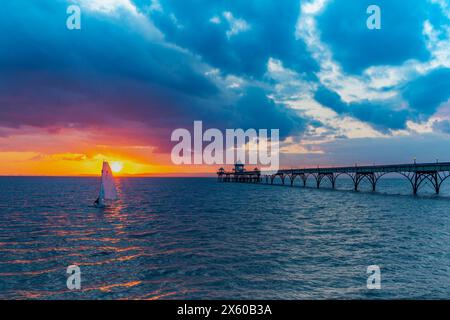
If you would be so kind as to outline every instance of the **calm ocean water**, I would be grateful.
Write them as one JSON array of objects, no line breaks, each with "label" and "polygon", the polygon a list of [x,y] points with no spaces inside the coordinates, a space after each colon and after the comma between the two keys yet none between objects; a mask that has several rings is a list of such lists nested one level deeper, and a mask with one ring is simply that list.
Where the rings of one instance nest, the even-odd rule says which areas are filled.
[{"label": "calm ocean water", "polygon": [[[71,299],[257,299],[450,298],[450,180],[444,186],[443,194],[438,197],[432,196],[431,189],[423,190],[420,197],[409,196],[411,190],[406,180],[386,179],[380,182],[379,193],[326,190],[322,189],[227,183],[219,183],[214,179],[170,178],[118,178],[120,200],[112,207],[101,209],[91,206],[98,192],[99,180],[95,178],[50,178],[2,177],[0,181],[0,298]],[[81,268],[82,287],[80,291],[69,291],[66,286],[66,268],[74,263]],[[366,289],[367,265],[381,266],[381,290]],[[349,181],[343,179],[337,183],[340,189],[351,188]]]}]

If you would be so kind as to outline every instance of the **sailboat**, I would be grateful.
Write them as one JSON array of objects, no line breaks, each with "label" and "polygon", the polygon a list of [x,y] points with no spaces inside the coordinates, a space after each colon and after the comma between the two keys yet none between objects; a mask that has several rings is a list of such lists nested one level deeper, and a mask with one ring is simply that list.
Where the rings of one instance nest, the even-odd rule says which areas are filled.
[{"label": "sailboat", "polygon": [[117,193],[111,169],[107,161],[103,161],[101,183],[99,195],[97,199],[94,204],[99,207],[104,207],[107,200],[117,200]]}]

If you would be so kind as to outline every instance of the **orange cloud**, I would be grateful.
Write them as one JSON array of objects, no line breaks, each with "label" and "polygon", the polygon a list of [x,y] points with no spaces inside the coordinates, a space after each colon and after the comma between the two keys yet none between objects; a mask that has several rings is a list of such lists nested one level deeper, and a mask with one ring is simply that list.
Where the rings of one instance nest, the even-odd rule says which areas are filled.
[{"label": "orange cloud", "polygon": [[119,161],[124,166],[118,175],[124,176],[181,175],[196,175],[204,173],[214,173],[217,168],[209,166],[176,166],[171,163],[170,154],[164,153],[157,153],[154,146],[137,143],[133,138],[129,138],[122,132],[119,136],[114,132],[102,132],[71,129],[62,129],[56,132],[28,127],[19,130],[9,130],[7,135],[0,137],[0,157],[2,165],[0,169],[0,175],[34,175],[59,176],[99,175],[102,161]]}]

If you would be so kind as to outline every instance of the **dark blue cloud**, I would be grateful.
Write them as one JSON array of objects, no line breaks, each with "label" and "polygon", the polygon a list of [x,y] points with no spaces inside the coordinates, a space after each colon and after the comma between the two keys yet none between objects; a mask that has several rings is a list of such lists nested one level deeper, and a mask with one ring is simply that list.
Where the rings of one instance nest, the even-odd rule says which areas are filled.
[{"label": "dark blue cloud", "polygon": [[187,113],[195,113],[195,99],[214,98],[219,92],[219,88],[196,69],[193,58],[181,52],[151,41],[139,33],[130,33],[127,24],[118,19],[92,15],[85,10],[82,15],[82,30],[70,31],[66,28],[66,13],[67,3],[63,1],[31,3],[24,1],[13,1],[4,4],[0,15],[0,30],[14,30],[14,38],[4,32],[0,36],[0,96],[2,100],[0,111],[0,123],[9,126],[31,125],[44,127],[52,125],[98,125],[102,122],[106,125],[123,120],[141,121],[153,126],[171,122],[182,121]]},{"label": "dark blue cloud", "polygon": [[315,93],[315,99],[323,105],[332,109],[339,114],[351,116],[361,121],[369,123],[377,129],[386,133],[390,129],[404,129],[406,125],[406,121],[412,116],[408,110],[395,110],[395,105],[391,102],[378,102],[366,101],[355,103],[345,103],[337,93],[321,86]]},{"label": "dark blue cloud", "polygon": [[284,138],[291,135],[303,132],[305,125],[305,121],[299,117],[297,113],[283,105],[277,104],[272,100],[267,97],[265,91],[257,87],[250,87],[242,98],[240,98],[236,104],[231,107],[231,116],[226,118],[233,120],[229,123],[229,126],[233,127],[264,129],[280,129],[280,137]]},{"label": "dark blue cloud", "polygon": [[450,68],[441,68],[433,71],[412,81],[407,83],[398,89],[402,97],[408,105],[407,109],[398,110],[399,101],[368,101],[348,104],[342,101],[341,97],[335,92],[321,86],[315,93],[315,99],[322,104],[332,109],[340,114],[346,114],[354,117],[362,121],[370,123],[380,130],[395,129],[404,129],[408,120],[419,121],[426,121],[429,117],[435,113],[440,105],[450,99]]},{"label": "dark blue cloud", "polygon": [[[298,0],[274,1],[269,0],[229,1],[222,0],[216,1],[192,1],[160,0],[163,12],[155,11],[150,14],[154,22],[164,33],[169,41],[176,43],[202,56],[205,61],[215,67],[220,68],[223,73],[228,74],[246,75],[254,77],[261,77],[267,69],[267,62],[270,57],[282,60],[286,67],[306,73],[311,77],[315,77],[311,71],[317,70],[317,65],[310,57],[303,42],[295,39],[295,28],[300,9]],[[223,12],[230,12],[235,18],[244,19],[249,26],[247,30],[228,38],[226,32],[231,28],[223,16]],[[218,24],[211,23],[210,19],[215,16],[222,22]],[[143,1],[136,1],[144,11],[145,6]]]},{"label": "dark blue cloud", "polygon": [[411,109],[425,117],[433,114],[441,103],[446,102],[450,97],[450,68],[443,68],[432,71],[428,74],[417,79],[405,85],[403,89],[403,96],[408,102]]},{"label": "dark blue cloud", "polygon": [[[193,58],[179,51],[149,40],[144,36],[136,32],[131,33],[127,30],[129,26],[118,19],[109,19],[105,17],[90,15],[84,11],[82,17],[82,30],[70,31],[66,29],[66,13],[67,3],[58,0],[52,5],[44,1],[37,4],[30,4],[26,1],[21,0],[6,3],[0,15],[0,27],[4,30],[11,28],[19,15],[22,22],[17,23],[14,28],[14,38],[4,34],[0,37],[0,66],[3,71],[17,74],[18,70],[28,71],[43,70],[48,73],[55,72],[61,72],[67,75],[68,80],[76,78],[84,78],[89,81],[93,74],[110,75],[118,75],[122,77],[172,88],[185,94],[206,95],[217,93],[215,85],[201,74],[193,67],[194,63]],[[22,9],[27,6],[27,10]]]},{"label": "dark blue cloud", "polygon": [[[335,0],[328,5],[318,20],[318,25],[321,33],[322,41],[329,45],[336,60],[343,66],[346,71],[353,73],[358,73],[368,67],[376,65],[397,65],[409,59],[416,59],[422,61],[429,59],[430,55],[425,45],[422,32],[424,20],[428,19],[439,26],[448,24],[448,20],[443,15],[437,4],[432,4],[427,0],[406,1],[402,0]],[[378,5],[381,9],[381,30],[369,30],[366,26],[366,21],[369,16],[366,12],[368,6],[373,4]]]},{"label": "dark blue cloud", "polygon": [[321,86],[322,87],[319,87],[315,94],[315,99],[320,103],[325,106],[330,108],[339,114],[348,112],[348,105],[346,104],[342,101],[340,96],[334,91],[330,90],[325,87]]},{"label": "dark blue cloud", "polygon": [[0,13],[0,117],[0,125],[10,127],[25,125],[44,127],[55,127],[119,126],[126,121],[139,122],[152,129],[152,138],[159,137],[162,147],[166,146],[172,130],[179,127],[191,127],[194,120],[203,120],[207,126],[221,127],[225,123],[231,127],[256,128],[273,128],[277,125],[284,134],[302,131],[302,118],[265,98],[267,92],[250,88],[248,92],[243,88],[243,98],[239,100],[225,88],[221,88],[212,80],[204,75],[197,58],[177,48],[148,38],[131,27],[129,19],[113,18],[83,10],[82,15],[82,30],[70,31],[66,28],[66,16],[67,1],[45,1],[33,2],[17,0],[5,2]]}]

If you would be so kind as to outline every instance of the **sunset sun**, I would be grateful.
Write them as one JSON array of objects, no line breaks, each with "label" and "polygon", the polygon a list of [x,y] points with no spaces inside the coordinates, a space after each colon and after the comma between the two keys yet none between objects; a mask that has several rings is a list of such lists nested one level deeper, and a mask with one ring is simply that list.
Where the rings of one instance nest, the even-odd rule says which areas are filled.
[{"label": "sunset sun", "polygon": [[115,161],[117,162],[112,162],[111,165],[111,170],[115,173],[120,173],[123,168],[123,163],[119,162]]}]

